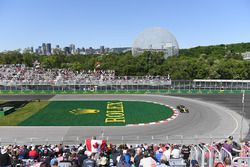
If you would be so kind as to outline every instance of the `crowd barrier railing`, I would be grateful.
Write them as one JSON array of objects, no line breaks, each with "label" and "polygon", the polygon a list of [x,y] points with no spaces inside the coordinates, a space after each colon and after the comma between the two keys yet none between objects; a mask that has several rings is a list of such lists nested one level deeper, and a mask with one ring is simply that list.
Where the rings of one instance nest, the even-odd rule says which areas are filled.
[{"label": "crowd barrier railing", "polygon": [[231,163],[233,162],[233,158],[231,153],[226,149],[223,147],[221,149],[221,153],[222,157],[221,155],[221,160],[224,161],[224,158],[227,157],[229,158]]},{"label": "crowd barrier railing", "polygon": [[223,163],[221,152],[214,146],[212,146],[211,150],[213,153],[214,154],[213,159],[213,164],[216,164],[220,162]]},{"label": "crowd barrier railing", "polygon": [[205,163],[208,164],[208,167],[213,167],[213,156],[211,150],[205,145],[204,144],[205,156]]},{"label": "crowd barrier railing", "polygon": [[233,166],[236,167],[250,167],[250,157],[235,157],[234,159],[233,157],[232,164]]}]

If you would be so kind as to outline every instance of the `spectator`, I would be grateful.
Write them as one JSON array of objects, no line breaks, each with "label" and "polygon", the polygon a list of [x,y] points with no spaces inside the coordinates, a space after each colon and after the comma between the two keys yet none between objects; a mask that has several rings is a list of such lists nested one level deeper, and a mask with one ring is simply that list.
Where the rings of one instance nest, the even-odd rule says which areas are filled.
[{"label": "spectator", "polygon": [[178,146],[176,145],[174,145],[174,148],[171,152],[171,154],[172,158],[176,159],[180,158],[180,150]]},{"label": "spectator", "polygon": [[171,150],[168,144],[166,144],[165,147],[166,149],[163,153],[163,154],[166,158],[167,161],[169,161],[171,154]]},{"label": "spectator", "polygon": [[56,158],[53,158],[50,162],[51,167],[58,167],[58,162]]},{"label": "spectator", "polygon": [[225,157],[223,163],[224,161],[224,167],[231,167],[231,162],[229,158],[230,157]]},{"label": "spectator", "polygon": [[7,152],[7,147],[6,146],[1,149],[0,158],[0,167],[7,167],[11,165],[11,159],[8,153]]},{"label": "spectator", "polygon": [[72,165],[72,161],[70,160],[69,159],[69,155],[68,150],[66,154],[65,152],[63,155],[63,160],[59,162],[59,165],[57,166],[62,167],[70,167]]},{"label": "spectator", "polygon": [[163,156],[163,151],[161,147],[160,149],[156,151],[155,156],[155,157],[157,160],[157,162],[160,162],[161,160],[162,154]]},{"label": "spectator", "polygon": [[139,166],[146,167],[155,167],[156,165],[156,161],[151,157],[150,157],[148,152],[146,150],[144,153],[144,156],[141,160]]},{"label": "spectator", "polygon": [[19,159],[28,159],[29,155],[29,152],[25,144],[24,146],[20,146],[19,154],[17,155],[19,155],[18,158]]},{"label": "spectator", "polygon": [[134,158],[134,163],[135,167],[139,167],[140,161],[143,157],[142,150],[141,148],[137,148],[136,150],[136,154]]},{"label": "spectator", "polygon": [[219,162],[217,163],[216,163],[215,167],[224,167],[223,163]]},{"label": "spectator", "polygon": [[163,154],[160,160],[160,163],[156,166],[159,167],[169,167],[169,165],[165,156]]},{"label": "spectator", "polygon": [[181,150],[181,154],[183,155],[183,158],[186,164],[188,165],[189,164],[189,160],[190,152],[191,151],[190,147],[189,147],[185,145],[184,144]]},{"label": "spectator", "polygon": [[93,158],[92,160],[92,153],[89,151],[85,151],[86,153],[84,154],[86,154],[88,158],[83,161],[83,167],[96,167],[97,165],[96,166],[96,162]]},{"label": "spectator", "polygon": [[192,160],[191,163],[192,167],[199,167],[199,164],[197,160]]},{"label": "spectator", "polygon": [[33,146],[29,152],[29,158],[32,159],[36,159],[38,156],[38,154],[34,146]]},{"label": "spectator", "polygon": [[78,158],[78,165],[81,166],[83,165],[83,161],[88,158],[86,154],[84,154],[85,150],[83,149],[84,148],[80,149],[77,156],[78,156],[77,160]]},{"label": "spectator", "polygon": [[99,157],[98,162],[99,167],[104,167],[108,166],[108,158],[103,154],[105,153],[101,153]]},{"label": "spectator", "polygon": [[44,162],[43,161],[40,165],[40,167],[51,167],[48,163]]}]

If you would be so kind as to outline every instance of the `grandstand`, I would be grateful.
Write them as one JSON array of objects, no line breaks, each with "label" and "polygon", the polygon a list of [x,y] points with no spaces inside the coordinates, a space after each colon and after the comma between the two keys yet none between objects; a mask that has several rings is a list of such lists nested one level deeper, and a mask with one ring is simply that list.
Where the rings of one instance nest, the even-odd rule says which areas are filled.
[{"label": "grandstand", "polygon": [[171,92],[179,91],[196,92],[206,91],[212,94],[212,91],[239,92],[242,90],[250,90],[250,80],[206,80],[196,79],[191,81],[185,80],[171,80],[170,76],[116,76],[114,71],[110,70],[104,71],[105,70],[93,71],[75,71],[68,69],[50,69],[25,67],[24,65],[0,65],[0,89],[1,93],[12,91],[27,91],[25,92],[43,90],[52,93],[57,93],[61,91],[80,91],[80,93],[87,91],[97,91],[101,92],[114,91],[136,91]]}]

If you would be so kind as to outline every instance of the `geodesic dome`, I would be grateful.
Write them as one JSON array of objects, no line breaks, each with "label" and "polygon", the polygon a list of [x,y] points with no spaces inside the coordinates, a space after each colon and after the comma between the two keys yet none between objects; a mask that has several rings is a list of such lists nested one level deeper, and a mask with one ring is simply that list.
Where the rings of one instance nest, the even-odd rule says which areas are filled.
[{"label": "geodesic dome", "polygon": [[133,44],[132,51],[132,55],[134,56],[138,56],[144,52],[145,51],[159,52],[163,52],[165,58],[170,57],[168,56],[178,55],[179,51],[179,47],[177,42],[174,36],[168,31],[162,28],[149,28],[151,29],[147,29],[138,35]]}]

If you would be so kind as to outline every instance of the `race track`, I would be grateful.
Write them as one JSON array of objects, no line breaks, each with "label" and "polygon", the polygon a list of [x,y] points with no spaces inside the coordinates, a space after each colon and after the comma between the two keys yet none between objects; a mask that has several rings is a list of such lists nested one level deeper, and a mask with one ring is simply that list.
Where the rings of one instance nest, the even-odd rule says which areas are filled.
[{"label": "race track", "polygon": [[[25,143],[29,142],[36,143],[58,143],[62,140],[66,143],[74,143],[81,142],[83,138],[94,136],[106,139],[113,143],[120,143],[124,142],[133,144],[146,142],[151,143],[172,142],[177,143],[184,142],[182,143],[206,142],[217,141],[221,138],[226,137],[229,135],[233,135],[236,139],[240,137],[241,117],[238,113],[230,109],[211,102],[206,102],[194,99],[179,97],[146,94],[142,95],[125,94],[119,95],[112,94],[106,95],[57,95],[53,97],[49,96],[50,100],[128,100],[151,101],[169,105],[175,107],[180,104],[183,104],[189,108],[190,113],[186,114],[182,113],[174,120],[169,122],[155,125],[151,125],[127,127],[46,127],[0,127],[0,138],[2,143],[9,142]],[[40,97],[24,96],[23,97],[17,96],[12,96],[10,100],[23,100],[27,98],[37,99]],[[249,126],[247,120],[244,119],[243,124],[243,135],[246,136],[248,132]],[[2,100],[5,97],[1,97]]]}]

